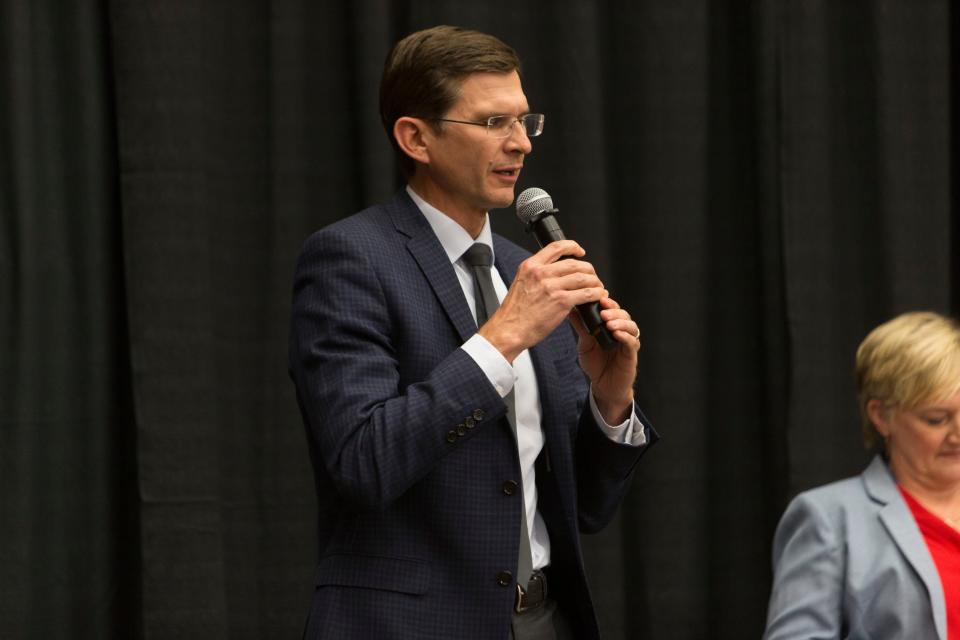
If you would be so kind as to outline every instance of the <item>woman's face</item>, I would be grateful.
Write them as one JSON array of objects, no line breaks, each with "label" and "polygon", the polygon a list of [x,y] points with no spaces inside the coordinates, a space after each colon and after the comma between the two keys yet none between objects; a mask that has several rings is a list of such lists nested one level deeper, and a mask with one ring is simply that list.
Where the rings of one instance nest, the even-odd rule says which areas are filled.
[{"label": "woman's face", "polygon": [[880,433],[885,438],[892,472],[899,482],[910,491],[911,487],[932,490],[960,488],[960,391],[954,395],[942,400],[924,402],[910,409],[887,409],[877,400],[871,400],[868,404],[869,415]]}]

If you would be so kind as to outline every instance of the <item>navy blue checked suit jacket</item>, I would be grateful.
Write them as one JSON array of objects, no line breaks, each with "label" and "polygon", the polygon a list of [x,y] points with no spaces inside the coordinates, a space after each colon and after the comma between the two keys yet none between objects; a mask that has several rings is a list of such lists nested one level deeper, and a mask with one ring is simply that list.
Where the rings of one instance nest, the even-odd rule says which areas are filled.
[{"label": "navy blue checked suit jacket", "polygon": [[[460,347],[477,329],[454,270],[437,237],[405,191],[388,204],[370,208],[315,233],[306,242],[296,269],[289,353],[290,368],[308,437],[319,507],[319,560],[305,637],[347,639],[501,639],[507,637],[516,585],[498,580],[517,566],[522,497],[504,491],[504,482],[520,480],[518,453],[504,403],[476,363]],[[552,593],[574,620],[578,638],[595,638],[599,635],[582,563],[579,532],[596,532],[609,522],[628,487],[633,468],[646,449],[611,442],[598,428],[589,409],[587,380],[577,365],[575,333],[566,322],[530,351],[538,380],[546,445],[538,465],[539,508],[550,533]],[[528,252],[494,235],[496,267],[508,284]],[[657,436],[637,409],[651,444]]]}]

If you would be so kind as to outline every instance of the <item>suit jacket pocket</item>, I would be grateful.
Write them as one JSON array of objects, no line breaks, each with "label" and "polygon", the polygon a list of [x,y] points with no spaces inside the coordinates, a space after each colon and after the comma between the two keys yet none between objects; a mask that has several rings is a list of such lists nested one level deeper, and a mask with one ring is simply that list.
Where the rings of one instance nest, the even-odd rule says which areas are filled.
[{"label": "suit jacket pocket", "polygon": [[430,576],[430,568],[427,563],[411,559],[354,554],[335,554],[321,558],[315,576],[316,587],[333,585],[385,590],[418,595],[427,592]]}]

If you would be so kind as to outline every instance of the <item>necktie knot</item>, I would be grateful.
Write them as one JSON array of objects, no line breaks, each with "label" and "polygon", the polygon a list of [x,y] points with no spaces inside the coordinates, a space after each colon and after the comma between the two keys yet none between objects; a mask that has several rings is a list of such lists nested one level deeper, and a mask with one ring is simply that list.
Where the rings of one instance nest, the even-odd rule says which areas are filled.
[{"label": "necktie knot", "polygon": [[464,260],[470,267],[491,267],[493,262],[492,257],[492,251],[488,245],[481,243],[475,243],[465,251],[463,255]]}]

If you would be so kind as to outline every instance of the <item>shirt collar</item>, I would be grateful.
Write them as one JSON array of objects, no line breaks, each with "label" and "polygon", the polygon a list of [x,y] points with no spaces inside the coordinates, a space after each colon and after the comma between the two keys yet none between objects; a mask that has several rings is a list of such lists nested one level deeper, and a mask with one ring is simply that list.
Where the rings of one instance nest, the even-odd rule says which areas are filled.
[{"label": "shirt collar", "polygon": [[477,242],[485,244],[490,247],[494,260],[492,237],[489,214],[485,216],[484,224],[477,238],[473,239],[464,228],[451,218],[424,200],[408,185],[406,191],[424,216],[440,242],[451,263],[457,262],[471,245]]}]

